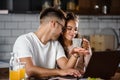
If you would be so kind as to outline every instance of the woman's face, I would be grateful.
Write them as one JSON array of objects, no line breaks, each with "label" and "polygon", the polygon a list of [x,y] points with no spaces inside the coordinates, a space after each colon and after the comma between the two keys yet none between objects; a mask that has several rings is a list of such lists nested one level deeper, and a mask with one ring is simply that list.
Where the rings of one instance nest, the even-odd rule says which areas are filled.
[{"label": "woman's face", "polygon": [[75,21],[75,20],[72,20],[68,21],[65,32],[63,33],[64,37],[68,40],[72,40],[76,35],[77,34],[78,22]]}]

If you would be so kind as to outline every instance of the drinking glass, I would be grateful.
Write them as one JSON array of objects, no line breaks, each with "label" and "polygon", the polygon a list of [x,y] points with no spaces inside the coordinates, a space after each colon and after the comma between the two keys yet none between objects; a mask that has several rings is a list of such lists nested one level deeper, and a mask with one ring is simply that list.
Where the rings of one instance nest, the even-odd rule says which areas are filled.
[{"label": "drinking glass", "polygon": [[73,41],[73,47],[81,47],[82,42],[82,38],[73,38],[72,43]]},{"label": "drinking glass", "polygon": [[9,75],[10,80],[20,80],[19,73],[19,64],[17,63],[14,65],[10,66]]},{"label": "drinking glass", "polygon": [[26,62],[19,62],[19,70],[20,80],[25,80],[25,68]]},{"label": "drinking glass", "polygon": [[18,62],[14,64],[15,65],[10,66],[10,70],[8,71],[10,71],[9,73],[10,77],[9,75],[10,79],[11,80],[25,80],[25,67],[26,63],[24,62]]}]

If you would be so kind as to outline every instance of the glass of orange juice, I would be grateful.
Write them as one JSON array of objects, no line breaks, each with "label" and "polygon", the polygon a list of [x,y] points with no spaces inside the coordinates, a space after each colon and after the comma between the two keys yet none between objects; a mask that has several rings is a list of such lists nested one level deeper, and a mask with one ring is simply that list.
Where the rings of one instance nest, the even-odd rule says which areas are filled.
[{"label": "glass of orange juice", "polygon": [[25,80],[25,68],[26,62],[19,62],[19,70],[20,80]]}]

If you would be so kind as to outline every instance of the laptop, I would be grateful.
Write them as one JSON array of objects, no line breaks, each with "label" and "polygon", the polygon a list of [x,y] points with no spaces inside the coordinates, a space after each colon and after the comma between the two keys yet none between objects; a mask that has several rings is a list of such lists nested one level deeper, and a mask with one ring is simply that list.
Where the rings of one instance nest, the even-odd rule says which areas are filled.
[{"label": "laptop", "polygon": [[91,77],[96,78],[108,79],[112,77],[112,75],[113,77],[117,69],[120,62],[120,51],[103,51],[101,52],[93,52],[92,56],[89,62],[85,72],[83,76],[83,78]]}]

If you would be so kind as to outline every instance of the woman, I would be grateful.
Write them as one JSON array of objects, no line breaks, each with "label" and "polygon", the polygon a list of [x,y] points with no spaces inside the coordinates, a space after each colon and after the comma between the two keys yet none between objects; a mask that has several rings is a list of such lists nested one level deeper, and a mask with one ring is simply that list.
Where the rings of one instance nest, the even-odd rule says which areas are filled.
[{"label": "woman", "polygon": [[[72,54],[71,53],[73,47],[72,40],[74,38],[80,37],[79,36],[77,32],[78,30],[78,21],[77,16],[76,16],[72,13],[67,13],[66,17],[65,28],[64,28],[62,33],[58,39],[59,43],[60,42],[64,49],[67,57],[69,58]],[[82,39],[82,48],[87,49],[89,49],[90,53],[89,51],[90,54],[83,56],[85,55],[81,55],[80,58],[79,57],[75,67],[77,68],[75,69],[78,69],[82,72],[84,72],[84,70],[88,63],[91,56],[92,55],[91,50],[89,43],[86,39]]]}]

